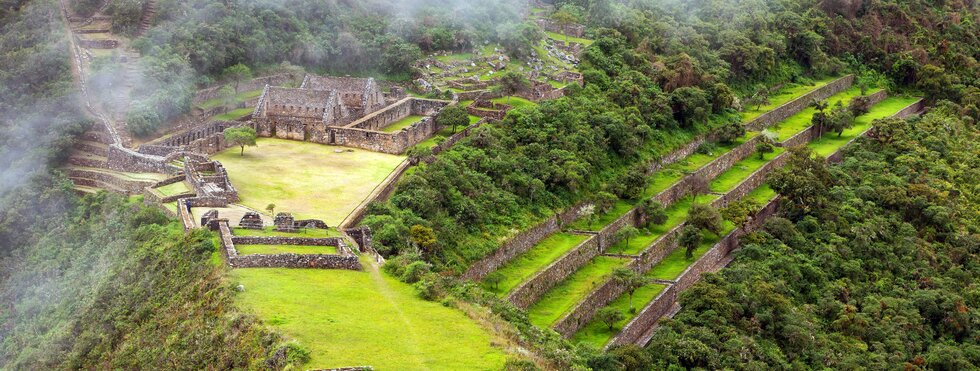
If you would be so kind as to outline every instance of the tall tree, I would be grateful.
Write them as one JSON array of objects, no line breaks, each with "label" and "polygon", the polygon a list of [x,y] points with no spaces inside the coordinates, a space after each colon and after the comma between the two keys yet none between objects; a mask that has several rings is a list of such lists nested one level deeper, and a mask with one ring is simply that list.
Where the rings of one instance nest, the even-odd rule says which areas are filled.
[{"label": "tall tree", "polygon": [[612,272],[614,281],[623,286],[629,297],[630,312],[634,314],[635,310],[633,304],[633,296],[636,290],[650,282],[646,277],[629,268],[618,268]]},{"label": "tall tree", "polygon": [[687,218],[687,224],[697,227],[697,228],[707,230],[720,237],[720,234],[723,228],[723,220],[718,210],[710,205],[695,203],[690,207]]},{"label": "tall tree", "polygon": [[235,92],[237,93],[239,90],[241,82],[252,78],[252,72],[250,68],[242,63],[239,63],[228,67],[224,69],[224,75],[232,79],[235,83]]},{"label": "tall tree", "polygon": [[501,92],[507,96],[507,103],[509,106],[510,102],[511,96],[530,86],[530,82],[524,74],[517,71],[510,70],[502,73],[498,80]]}]

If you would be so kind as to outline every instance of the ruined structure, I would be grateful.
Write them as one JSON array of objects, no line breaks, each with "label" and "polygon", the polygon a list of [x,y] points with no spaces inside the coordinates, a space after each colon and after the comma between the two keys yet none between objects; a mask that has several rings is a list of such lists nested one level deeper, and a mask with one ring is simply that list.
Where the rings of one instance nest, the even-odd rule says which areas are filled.
[{"label": "ruined structure", "polygon": [[239,226],[243,228],[256,229],[262,229],[264,225],[260,216],[257,212],[247,212],[240,220]]},{"label": "ruined structure", "polygon": [[[443,101],[402,97],[403,93],[399,91],[386,95],[378,84],[372,79],[344,77],[327,77],[307,75],[300,88],[291,88],[266,86],[253,112],[250,123],[261,136],[347,146],[394,154],[402,153],[408,148],[426,139],[439,130],[433,116],[450,102]],[[417,122],[400,130],[384,131],[386,127],[411,115],[426,116]]]}]

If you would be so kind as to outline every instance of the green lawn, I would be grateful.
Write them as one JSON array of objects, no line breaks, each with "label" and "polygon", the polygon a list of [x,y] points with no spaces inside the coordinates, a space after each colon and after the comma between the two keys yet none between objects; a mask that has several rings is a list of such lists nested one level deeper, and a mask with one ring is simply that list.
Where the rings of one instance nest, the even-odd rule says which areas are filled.
[{"label": "green lawn", "polygon": [[286,232],[278,231],[272,226],[268,226],[261,230],[245,228],[233,228],[232,233],[237,236],[256,236],[260,237],[273,236],[302,237],[320,238],[325,237],[339,237],[343,235],[333,227],[327,229],[309,228],[302,228],[297,231],[299,232]]},{"label": "green lawn", "polygon": [[236,244],[235,247],[239,254],[243,255],[252,254],[282,254],[286,253],[305,254],[337,254],[337,248],[333,246],[313,246],[291,245],[254,245]]},{"label": "green lawn", "polygon": [[751,200],[761,206],[765,205],[771,199],[776,196],[776,193],[766,182],[758,187],[749,192],[743,199],[747,200]]},{"label": "green lawn", "polygon": [[626,200],[618,199],[610,211],[606,213],[596,213],[593,218],[582,217],[569,225],[569,229],[588,231],[599,231],[607,225],[622,216],[634,207],[634,204]]},{"label": "green lawn", "polygon": [[253,112],[255,108],[250,108],[246,107],[230,111],[223,114],[217,115],[212,118],[213,120],[224,121],[232,121],[236,120]]},{"label": "green lawn", "polygon": [[[367,267],[367,271],[259,268],[237,269],[232,271],[233,278],[244,287],[237,300],[240,306],[247,308],[272,328],[297,341],[311,353],[311,361],[302,369],[317,369],[369,365],[380,370],[470,369],[483,370],[498,370],[503,368],[506,355],[491,344],[504,342],[493,337],[461,311],[435,302],[420,300],[412,287]],[[371,264],[363,259],[362,264]]]},{"label": "green lawn", "polygon": [[446,63],[457,61],[461,61],[470,60],[474,58],[474,53],[458,53],[456,54],[441,55],[434,58],[441,62]]},{"label": "green lawn", "polygon": [[155,188],[156,190],[165,196],[171,196],[191,192],[190,188],[189,188],[185,182],[182,181],[171,184]]},{"label": "green lawn", "polygon": [[[277,211],[290,212],[298,219],[316,218],[321,219],[331,226],[336,226],[352,211],[403,161],[405,157],[357,149],[347,153],[348,148],[306,142],[267,138],[259,138],[256,147],[247,148],[243,157],[239,155],[239,148],[230,148],[212,157],[223,164],[239,193],[241,204],[263,211],[270,202],[277,205]],[[334,150],[343,150],[339,154]]]},{"label": "green lawn", "polygon": [[634,292],[633,301],[634,313],[629,312],[630,304],[630,299],[629,295],[625,293],[603,308],[613,308],[623,313],[624,318],[613,325],[611,331],[607,324],[593,319],[572,336],[572,343],[578,343],[585,342],[601,348],[627,324],[637,316],[642,309],[666,288],[666,285],[653,283],[639,288]]},{"label": "green lawn", "polygon": [[547,36],[552,39],[565,43],[569,42],[583,44],[583,46],[587,46],[592,44],[593,40],[586,39],[569,36],[563,34],[547,31],[546,32]]},{"label": "green lawn", "polygon": [[392,123],[385,127],[381,129],[381,131],[390,133],[394,132],[399,131],[415,123],[420,121],[424,116],[418,115],[410,115],[402,119]]},{"label": "green lawn", "polygon": [[781,105],[827,84],[837,79],[836,77],[817,81],[812,85],[788,84],[776,92],[771,94],[769,98],[769,104],[763,105],[757,108],[748,108],[741,113],[743,122],[747,122]]},{"label": "green lawn", "polygon": [[[778,128],[771,129],[777,134],[778,138],[777,140],[781,142],[786,140],[810,127],[813,115],[817,110],[811,106],[808,107],[778,124]],[[829,104],[828,111],[832,109],[838,101],[846,107],[849,102],[854,98],[860,96],[861,89],[855,85],[850,88],[830,97],[826,100]],[[869,95],[875,93],[878,89],[868,91]]]},{"label": "green lawn", "polygon": [[825,157],[835,152],[849,141],[862,133],[871,127],[874,120],[890,116],[918,100],[918,98],[901,96],[893,96],[886,99],[872,107],[867,114],[857,117],[852,128],[844,130],[840,136],[835,133],[826,133],[825,135],[807,145],[816,153]]},{"label": "green lawn", "polygon": [[730,191],[757,170],[786,150],[782,147],[775,147],[773,153],[765,154],[764,159],[760,159],[757,153],[754,153],[748,157],[734,164],[730,169],[716,177],[710,184],[710,191],[718,193],[726,193]]},{"label": "green lawn", "polygon": [[[492,102],[503,104],[507,104],[513,107],[513,108],[517,108],[525,106],[532,106],[538,104],[529,100],[522,98],[514,96],[508,97],[503,97],[491,99]],[[507,102],[509,97],[509,103]]]},{"label": "green lawn", "polygon": [[506,294],[539,271],[585,240],[590,237],[586,235],[563,233],[556,233],[546,238],[526,252],[497,270],[505,279],[495,287],[483,283],[484,289],[499,294]]},{"label": "green lawn", "polygon": [[564,314],[570,310],[598,286],[603,283],[610,274],[617,268],[625,266],[629,261],[628,259],[598,256],[544,294],[537,303],[528,308],[528,315],[531,322],[536,325],[543,328],[549,327],[559,320]]},{"label": "green lawn", "polygon": [[[686,249],[682,247],[678,247],[650,270],[647,274],[647,276],[658,279],[669,280],[675,280],[688,266],[696,261],[716,243],[721,239],[709,231],[703,231],[703,243],[697,248],[696,248],[691,259],[686,259]],[[734,228],[732,224],[726,221],[723,230],[720,234],[722,238]]]},{"label": "green lawn", "polygon": [[[257,89],[250,91],[242,92],[235,94],[234,100],[235,104],[246,101],[253,98],[259,97],[262,93],[264,89]],[[222,103],[222,99],[218,98],[216,98],[205,101],[198,105],[199,108],[205,109],[209,109],[220,106]]]},{"label": "green lawn", "polygon": [[[435,133],[427,139],[417,144],[416,146],[422,148],[431,148],[435,146],[439,142],[440,138],[448,138],[454,134],[452,127],[444,127]],[[469,126],[474,124],[482,118],[477,116],[469,115]],[[456,132],[462,131],[465,127],[457,127]]]}]

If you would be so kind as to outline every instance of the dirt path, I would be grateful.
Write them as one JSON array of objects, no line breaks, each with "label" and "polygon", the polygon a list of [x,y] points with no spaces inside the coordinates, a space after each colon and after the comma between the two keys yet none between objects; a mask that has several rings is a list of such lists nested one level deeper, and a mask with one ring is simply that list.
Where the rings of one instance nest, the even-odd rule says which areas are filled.
[{"label": "dirt path", "polygon": [[[416,360],[420,368],[425,368],[426,364],[425,359],[420,356],[424,352],[417,344],[421,343],[418,341],[419,335],[410,317],[403,312],[397,302],[397,298],[398,293],[388,284],[379,269],[379,267],[373,258],[369,259],[362,259],[362,263],[365,267],[366,272],[370,275],[371,279],[377,287],[379,292],[386,302],[388,302],[400,322],[405,324],[405,337],[399,340],[405,344],[409,344],[412,351],[412,358]],[[363,264],[364,261],[368,261],[368,264]]]}]

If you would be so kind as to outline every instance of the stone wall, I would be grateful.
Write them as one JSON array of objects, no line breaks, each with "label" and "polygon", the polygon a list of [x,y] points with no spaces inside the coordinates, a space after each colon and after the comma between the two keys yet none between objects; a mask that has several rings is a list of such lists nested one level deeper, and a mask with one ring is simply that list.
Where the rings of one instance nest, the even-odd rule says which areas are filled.
[{"label": "stone wall", "polygon": [[[242,82],[239,86],[239,91],[250,91],[260,89],[267,85],[277,86],[285,84],[291,81],[295,81],[296,77],[289,74],[279,74],[255,78],[247,82]],[[203,102],[219,97],[219,90],[225,85],[220,85],[200,90],[196,91],[192,104],[197,105]],[[228,84],[234,88],[234,82]]]},{"label": "stone wall", "polygon": [[534,303],[546,292],[590,261],[601,252],[598,235],[594,235],[567,252],[556,260],[517,287],[506,298],[517,307],[525,310]]},{"label": "stone wall", "polygon": [[804,95],[781,105],[759,116],[746,124],[745,125],[748,130],[760,130],[773,125],[799,112],[808,106],[815,100],[819,101],[827,98],[850,87],[854,80],[854,75],[847,75],[831,82]]},{"label": "stone wall", "polygon": [[119,41],[110,39],[91,39],[77,38],[78,45],[84,48],[95,49],[116,49],[119,45]]},{"label": "stone wall", "polygon": [[232,242],[236,244],[251,245],[295,245],[318,246],[332,246],[337,247],[339,254],[351,254],[353,253],[341,237],[328,237],[324,238],[306,237],[276,236],[232,236]]},{"label": "stone wall", "polygon": [[469,135],[487,121],[486,119],[481,119],[473,124],[446,138],[444,141],[431,148],[433,156],[434,155],[438,154],[450,148],[456,143]]},{"label": "stone wall", "polygon": [[[233,236],[230,228],[227,219],[218,219],[220,241],[224,254],[230,266],[234,268],[268,267],[275,268],[311,268],[361,270],[361,266],[356,255],[351,254],[349,250],[340,238],[308,238],[286,237],[255,237]],[[334,243],[342,254],[259,254],[239,255],[234,246],[236,242],[244,244],[250,243],[265,244],[280,242],[277,244],[293,244],[290,242],[310,242],[310,244],[323,243]]]},{"label": "stone wall", "polygon": [[584,37],[585,26],[580,24],[560,25],[549,19],[540,18],[536,20],[537,24],[545,30],[549,32],[552,32],[579,38]]},{"label": "stone wall", "polygon": [[476,281],[480,280],[487,274],[495,270],[528,250],[545,238],[560,230],[561,226],[575,220],[578,216],[585,203],[574,206],[556,215],[549,217],[545,221],[518,233],[506,240],[500,247],[484,258],[472,264],[462,277],[468,279]]},{"label": "stone wall", "polygon": [[165,164],[163,157],[143,154],[129,149],[117,144],[113,144],[108,147],[107,156],[107,167],[113,170],[128,172],[142,172],[173,173],[171,168]]},{"label": "stone wall", "polygon": [[752,223],[747,224],[744,229],[736,229],[724,237],[681,274],[674,284],[669,285],[652,301],[641,310],[634,319],[627,323],[617,336],[610,341],[609,345],[617,345],[635,343],[650,330],[659,319],[668,313],[673,306],[679,294],[699,280],[703,273],[714,271],[720,268],[720,264],[737,247],[738,237],[761,227],[765,220],[774,214],[778,203],[777,199],[772,199],[754,215]]}]

